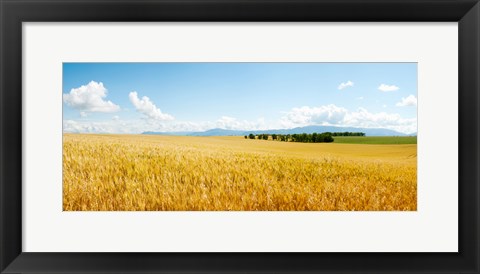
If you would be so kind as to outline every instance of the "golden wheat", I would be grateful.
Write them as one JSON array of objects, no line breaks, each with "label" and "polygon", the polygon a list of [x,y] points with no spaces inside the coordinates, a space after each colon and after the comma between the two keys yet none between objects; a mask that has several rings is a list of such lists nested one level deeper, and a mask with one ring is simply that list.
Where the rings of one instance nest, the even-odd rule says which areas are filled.
[{"label": "golden wheat", "polygon": [[313,144],[291,143],[271,141],[247,140],[242,137],[206,137],[64,134],[63,151],[63,209],[67,211],[143,211],[158,210],[162,211],[227,210],[243,211],[260,210],[266,211],[283,210],[294,211],[315,210],[417,210],[417,184],[416,145],[361,145],[326,143]]}]

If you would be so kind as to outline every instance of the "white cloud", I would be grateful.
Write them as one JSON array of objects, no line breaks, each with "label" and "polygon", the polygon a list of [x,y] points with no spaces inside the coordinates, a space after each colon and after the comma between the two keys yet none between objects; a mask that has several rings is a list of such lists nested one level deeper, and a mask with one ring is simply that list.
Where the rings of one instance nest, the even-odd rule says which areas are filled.
[{"label": "white cloud", "polygon": [[330,104],[325,106],[315,107],[311,107],[305,106],[298,108],[293,108],[291,111],[287,112],[285,116],[281,118],[281,125],[288,128],[302,126],[317,124],[320,125],[337,124],[344,120],[346,114],[349,113],[347,109]]},{"label": "white cloud", "polygon": [[88,114],[87,113],[82,111],[81,113],[80,111],[80,117],[84,118],[88,116]]},{"label": "white cloud", "polygon": [[120,117],[117,115],[116,115],[112,117],[112,120],[116,121],[120,120]]},{"label": "white cloud", "polygon": [[107,95],[107,90],[101,82],[100,83],[93,81],[87,84],[77,88],[71,89],[70,93],[66,94],[63,94],[63,101],[68,105],[76,109],[81,111],[85,114],[85,112],[106,112],[106,113],[119,111],[120,107],[112,102],[104,100]]},{"label": "white cloud", "polygon": [[254,121],[240,120],[232,117],[224,116],[215,121],[187,122],[189,121],[170,121],[159,123],[156,120],[148,119],[125,120],[115,119],[119,116],[114,116],[112,120],[106,121],[71,120],[64,120],[63,123],[64,132],[75,133],[106,133],[129,134],[137,134],[148,131],[161,132],[198,132],[216,128],[235,130],[254,130],[269,129],[274,127],[267,127],[263,118],[260,118]]},{"label": "white cloud", "polygon": [[362,95],[361,97],[357,97],[357,100],[363,100],[364,98]]},{"label": "white cloud", "polygon": [[344,83],[343,82],[338,86],[338,90],[340,90],[345,89],[345,88],[354,86],[354,83],[353,82],[349,80],[350,81],[348,81]]},{"label": "white cloud", "polygon": [[408,106],[417,106],[417,98],[413,95],[409,95],[409,96],[405,98],[401,98],[403,99],[395,105],[401,107]]},{"label": "white cloud", "polygon": [[257,121],[237,120],[236,118],[225,116],[223,116],[215,122],[215,127],[217,128],[233,130],[256,130],[261,129],[265,127],[265,122],[263,118],[259,118]]},{"label": "white cloud", "polygon": [[77,120],[63,120],[63,131],[70,133],[103,133],[126,134],[139,134],[146,131],[161,131],[162,127],[154,123],[148,123],[144,120],[116,120],[114,115],[113,120],[105,121]]},{"label": "white cloud", "polygon": [[417,128],[417,118],[402,118],[399,114],[382,112],[376,113],[371,113],[367,110],[363,108],[360,108],[356,111],[348,113],[345,118],[342,125],[355,127],[372,128],[385,128],[395,130],[404,133],[411,133],[416,132]]},{"label": "white cloud", "polygon": [[394,85],[381,84],[378,88],[380,91],[385,92],[389,92],[399,90],[399,87]]},{"label": "white cloud", "polygon": [[411,133],[416,132],[417,124],[417,118],[404,119],[398,114],[391,114],[383,112],[377,113],[371,113],[364,108],[360,108],[356,111],[350,111],[344,108],[333,105],[325,105],[327,106],[313,107],[306,106],[299,108],[294,108],[281,118],[280,123],[282,127],[289,128],[299,127],[311,125],[326,125],[352,127],[375,128],[385,128],[394,130],[405,133]]},{"label": "white cloud", "polygon": [[155,105],[148,97],[144,96],[140,99],[139,98],[137,92],[134,91],[129,93],[129,98],[131,103],[133,104],[137,111],[143,114],[149,118],[152,119],[160,121],[165,121],[174,120],[174,117],[168,114],[164,113],[162,113],[160,109],[155,106]]},{"label": "white cloud", "polygon": [[107,122],[99,122],[83,121],[67,120],[63,120],[63,131],[70,133],[129,133],[124,131],[118,131],[122,127],[118,127],[114,124]]}]

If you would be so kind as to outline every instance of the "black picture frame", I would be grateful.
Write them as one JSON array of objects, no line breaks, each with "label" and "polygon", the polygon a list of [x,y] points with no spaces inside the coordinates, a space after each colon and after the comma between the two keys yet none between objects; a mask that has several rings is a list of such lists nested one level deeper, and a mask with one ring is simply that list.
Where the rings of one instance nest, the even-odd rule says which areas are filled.
[{"label": "black picture frame", "polygon": [[[0,273],[7,273],[340,273],[479,273],[479,154],[480,130],[479,126],[480,30],[480,5],[477,0],[271,0],[38,0],[0,0],[0,145]],[[459,32],[459,147],[459,252],[451,253],[36,253],[22,252],[22,22],[83,22],[182,21],[314,21],[381,22],[400,21],[423,22],[458,22]]]}]

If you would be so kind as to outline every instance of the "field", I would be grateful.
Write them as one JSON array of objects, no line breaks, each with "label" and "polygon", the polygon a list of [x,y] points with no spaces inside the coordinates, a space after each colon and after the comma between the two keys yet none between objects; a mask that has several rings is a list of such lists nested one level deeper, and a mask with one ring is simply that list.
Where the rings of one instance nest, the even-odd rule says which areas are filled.
[{"label": "field", "polygon": [[375,136],[369,137],[363,136],[350,136],[346,137],[342,136],[337,136],[339,137],[334,137],[334,142],[337,143],[360,144],[417,144],[417,136]]},{"label": "field", "polygon": [[417,209],[417,144],[396,144],[392,145],[378,144],[344,144],[336,138],[334,143],[296,143],[246,139],[242,136],[222,137],[206,137],[127,135],[63,134],[63,211],[192,211],[196,210],[235,211],[307,211],[380,210],[413,211]]}]

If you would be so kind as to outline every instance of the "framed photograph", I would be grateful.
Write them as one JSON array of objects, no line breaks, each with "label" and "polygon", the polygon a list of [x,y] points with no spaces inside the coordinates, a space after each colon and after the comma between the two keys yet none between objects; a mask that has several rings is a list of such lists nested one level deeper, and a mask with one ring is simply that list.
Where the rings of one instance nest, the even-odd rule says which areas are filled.
[{"label": "framed photograph", "polygon": [[[63,63],[63,211],[359,211],[417,211],[417,63],[343,63],[227,62],[95,63],[70,63]],[[352,79],[342,81],[348,74]]]},{"label": "framed photograph", "polygon": [[243,1],[132,1],[48,0],[20,1],[0,0],[1,32],[0,84],[1,134],[0,273],[169,273],[174,272],[197,273],[318,273],[479,273],[479,95],[480,7],[477,1]]}]

